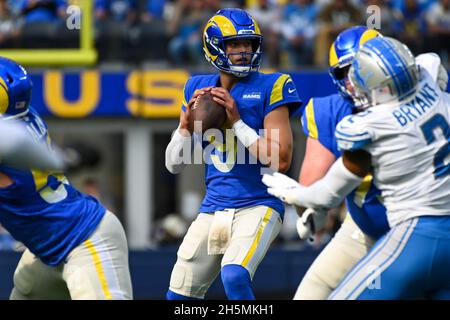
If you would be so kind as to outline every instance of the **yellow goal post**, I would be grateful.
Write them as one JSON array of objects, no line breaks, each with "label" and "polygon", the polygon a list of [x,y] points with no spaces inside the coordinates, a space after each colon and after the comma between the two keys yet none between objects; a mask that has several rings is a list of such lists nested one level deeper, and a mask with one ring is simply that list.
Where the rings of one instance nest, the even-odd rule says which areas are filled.
[{"label": "yellow goal post", "polygon": [[80,47],[76,49],[4,49],[0,50],[0,56],[6,57],[26,66],[71,66],[92,65],[97,62],[97,52],[94,46],[93,4],[93,0],[72,0],[71,2],[75,9],[79,8],[81,14],[80,29]]}]

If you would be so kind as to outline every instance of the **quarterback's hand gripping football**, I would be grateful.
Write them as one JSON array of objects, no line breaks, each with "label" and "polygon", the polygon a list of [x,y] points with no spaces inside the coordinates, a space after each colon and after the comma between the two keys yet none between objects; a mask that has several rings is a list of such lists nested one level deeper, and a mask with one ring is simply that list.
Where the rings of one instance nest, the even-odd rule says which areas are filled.
[{"label": "quarterback's hand gripping football", "polygon": [[297,219],[296,227],[299,237],[303,240],[309,238],[310,240],[314,240],[314,236],[315,232],[323,228],[326,223],[327,219],[327,210],[322,208],[318,209],[308,208],[303,212],[302,216]]},{"label": "quarterback's hand gripping football", "polygon": [[211,91],[212,87],[206,87],[204,88],[195,90],[195,91],[192,97],[188,103],[185,111],[180,112],[180,123],[179,128],[182,129],[186,130],[191,134],[192,134],[192,130],[189,125],[189,121],[191,113],[191,110],[197,100],[198,97],[204,94],[209,91]]},{"label": "quarterback's hand gripping football", "polygon": [[276,172],[272,175],[268,174],[264,174],[262,180],[264,184],[268,187],[268,193],[280,199],[284,202],[291,205],[302,206],[302,204],[298,202],[298,195],[304,187],[303,187],[296,181],[281,173]]},{"label": "quarterback's hand gripping football", "polygon": [[225,108],[227,115],[226,127],[232,127],[232,125],[240,119],[240,115],[235,101],[229,92],[229,91],[224,88],[220,87],[214,87],[211,91],[214,97],[213,99],[219,104]]}]

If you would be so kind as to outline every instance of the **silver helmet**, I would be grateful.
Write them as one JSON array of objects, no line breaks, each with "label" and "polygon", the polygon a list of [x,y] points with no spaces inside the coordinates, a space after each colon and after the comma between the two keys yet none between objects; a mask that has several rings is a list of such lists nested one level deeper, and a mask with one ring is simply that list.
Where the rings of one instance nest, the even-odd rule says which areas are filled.
[{"label": "silver helmet", "polygon": [[360,108],[368,107],[386,103],[399,102],[405,101],[415,93],[419,78],[419,71],[413,55],[407,46],[395,39],[387,37],[376,37],[366,42],[359,50],[356,55],[349,73],[349,79],[355,91],[355,104]]}]

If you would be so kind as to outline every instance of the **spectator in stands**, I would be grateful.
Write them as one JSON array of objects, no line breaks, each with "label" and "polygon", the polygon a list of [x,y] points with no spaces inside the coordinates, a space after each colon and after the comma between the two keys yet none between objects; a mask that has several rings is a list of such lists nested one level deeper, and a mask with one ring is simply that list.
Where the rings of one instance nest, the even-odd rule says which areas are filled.
[{"label": "spectator in stands", "polygon": [[161,20],[163,19],[164,12],[164,8],[166,4],[166,0],[146,0],[145,10],[141,17],[142,21],[147,22],[154,20],[154,19]]},{"label": "spectator in stands", "polygon": [[110,20],[122,23],[126,22],[127,23],[132,24],[137,21],[137,16],[138,4],[137,0],[95,0],[95,16],[98,21],[103,21]]},{"label": "spectator in stands", "polygon": [[264,35],[264,44],[265,42],[264,51],[267,58],[262,60],[262,64],[272,67],[278,67],[279,63],[279,45],[278,36],[280,27],[281,9],[277,1],[263,0],[256,0],[247,10],[259,24],[261,30]]},{"label": "spectator in stands", "polygon": [[21,12],[24,18],[25,24],[34,23],[52,23],[64,18],[66,15],[66,0],[22,0],[20,7]]},{"label": "spectator in stands", "polygon": [[202,42],[202,33],[205,21],[219,9],[220,5],[219,1],[215,0],[178,0],[174,9],[174,14],[168,25],[168,34],[171,39],[169,43],[169,53],[171,62],[178,65],[193,64],[197,64],[203,62]]},{"label": "spectator in stands", "polygon": [[288,55],[289,61],[288,68],[297,67],[301,65],[310,65],[313,61],[313,50],[315,38],[317,31],[317,26],[316,22],[317,14],[317,8],[312,0],[290,0],[283,10],[281,29],[280,31],[282,36],[282,46]]},{"label": "spectator in stands", "polygon": [[430,7],[430,9],[426,13],[426,20],[428,31],[430,41],[427,42],[429,46],[428,51],[436,52],[440,54],[442,60],[444,60],[448,65],[450,62],[450,0],[441,0]]},{"label": "spectator in stands", "polygon": [[0,0],[0,47],[11,47],[15,46],[13,41],[19,36],[21,27],[23,23],[22,20],[12,14],[7,0]]},{"label": "spectator in stands", "polygon": [[361,24],[362,20],[361,14],[359,9],[353,5],[347,0],[336,0],[325,6],[319,13],[318,18],[318,25],[319,31],[316,39],[315,54],[314,60],[316,65],[323,67],[327,65],[328,57],[328,52],[333,40],[341,31],[351,26]]},{"label": "spectator in stands", "polygon": [[[429,9],[431,5],[440,0],[417,0],[416,3],[420,10],[425,11]],[[391,7],[396,10],[400,10],[400,11],[404,10],[404,9],[406,5],[406,1],[404,0],[390,0]]]},{"label": "spectator in stands", "polygon": [[95,6],[96,28],[98,33],[97,46],[99,49],[99,55],[101,60],[129,60],[125,48],[129,47],[129,38],[130,28],[138,22],[138,0],[95,0]]},{"label": "spectator in stands", "polygon": [[61,26],[65,24],[67,2],[64,0],[20,0],[14,3],[15,9],[20,13],[23,18],[22,36],[20,45],[24,48],[51,48],[58,47],[62,44],[57,39]]},{"label": "spectator in stands", "polygon": [[419,5],[417,0],[404,0],[404,6],[394,10],[394,17],[393,30],[397,39],[407,45],[415,55],[421,53],[422,51],[424,35],[426,30],[424,10]]}]

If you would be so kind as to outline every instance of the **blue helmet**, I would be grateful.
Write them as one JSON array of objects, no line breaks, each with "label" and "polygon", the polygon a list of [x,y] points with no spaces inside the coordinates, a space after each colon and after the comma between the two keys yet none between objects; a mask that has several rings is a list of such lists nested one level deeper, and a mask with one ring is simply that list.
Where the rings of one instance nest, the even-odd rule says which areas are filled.
[{"label": "blue helmet", "polygon": [[382,35],[374,29],[369,29],[364,26],[354,26],[341,32],[333,43],[330,49],[329,60],[329,72],[333,80],[339,91],[344,97],[351,98],[353,94],[347,89],[346,82],[348,79],[348,71],[356,53],[362,45],[371,39]]},{"label": "blue helmet", "polygon": [[[238,77],[244,77],[251,73],[259,70],[261,60],[262,44],[262,37],[260,29],[257,23],[246,11],[240,9],[231,8],[220,10],[209,20],[205,27],[203,34],[203,49],[207,60],[215,67],[220,70],[234,75]],[[250,63],[246,65],[234,65],[226,54],[226,41],[236,39],[248,39],[252,41],[253,52],[249,54],[250,56]]]},{"label": "blue helmet", "polygon": [[32,84],[31,80],[27,72],[22,66],[11,60],[0,56],[0,115],[5,118],[16,118],[26,114],[27,113],[31,98]]}]

